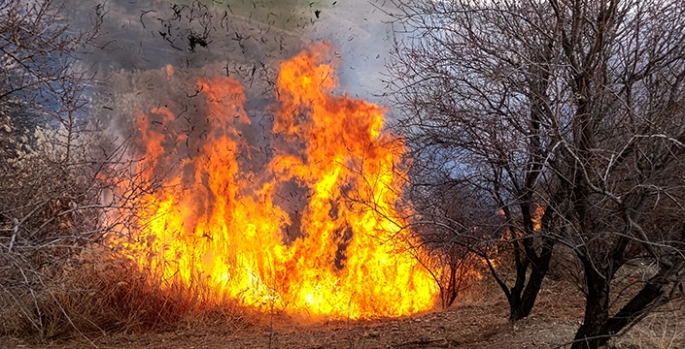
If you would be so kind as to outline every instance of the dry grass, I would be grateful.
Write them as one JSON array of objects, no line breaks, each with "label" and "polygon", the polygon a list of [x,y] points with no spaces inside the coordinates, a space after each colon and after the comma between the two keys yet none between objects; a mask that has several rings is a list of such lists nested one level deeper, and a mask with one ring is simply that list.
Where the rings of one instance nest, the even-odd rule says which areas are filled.
[{"label": "dry grass", "polygon": [[673,304],[667,309],[663,309],[652,314],[635,326],[623,336],[615,339],[608,346],[609,349],[673,349],[685,347],[685,313],[682,307],[682,301]]},{"label": "dry grass", "polygon": [[[303,323],[284,314],[278,314],[274,328],[269,327],[268,314],[248,314],[244,308],[229,303],[218,306],[202,300],[207,290],[203,288],[190,289],[154,283],[158,279],[137,270],[132,261],[114,256],[105,248],[95,248],[83,253],[73,261],[73,269],[67,269],[60,277],[62,284],[51,285],[55,299],[42,298],[46,331],[38,334],[22,317],[12,318],[1,310],[3,334],[7,335],[7,329],[13,325],[16,331],[8,334],[25,339],[22,343],[35,345],[60,339],[73,339],[57,342],[57,347],[72,348],[88,345],[82,334],[101,347],[163,348],[170,347],[205,346],[209,348],[270,347],[277,348],[345,348],[354,347],[363,348],[392,347],[410,348],[426,346],[468,348],[536,347],[548,348],[570,341],[582,315],[582,302],[569,300],[583,298],[566,278],[546,281],[533,314],[528,318],[514,324],[506,321],[507,305],[497,286],[486,276],[461,294],[455,305],[446,311],[438,311],[403,319],[381,319],[348,323]],[[613,341],[609,349],[682,348],[685,344],[684,316],[679,304],[673,304],[673,309],[653,314],[623,336]]]},{"label": "dry grass", "polygon": [[[216,305],[202,300],[200,289],[193,290],[179,287],[165,287],[138,269],[132,262],[120,257],[114,257],[103,248],[85,250],[78,258],[67,265],[38,294],[28,291],[0,297],[0,336],[27,338],[43,341],[81,336],[91,339],[115,333],[140,333],[154,331],[182,330],[186,328],[209,332],[209,329],[220,329],[224,332],[240,328],[244,323],[243,311],[237,306],[229,304]],[[25,309],[32,309],[32,313],[27,314]]]}]

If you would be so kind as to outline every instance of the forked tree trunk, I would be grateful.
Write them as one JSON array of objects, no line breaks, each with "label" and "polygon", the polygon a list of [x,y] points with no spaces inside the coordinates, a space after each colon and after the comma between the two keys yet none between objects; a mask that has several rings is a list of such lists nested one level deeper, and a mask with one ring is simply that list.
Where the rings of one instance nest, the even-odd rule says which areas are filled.
[{"label": "forked tree trunk", "polygon": [[[544,247],[539,257],[534,257],[535,262],[525,263],[517,265],[517,277],[515,285],[510,289],[494,274],[498,283],[506,295],[510,308],[509,321],[517,321],[529,316],[533,308],[545,277],[549,269],[550,262],[553,252],[553,244],[549,244]],[[530,268],[530,273],[526,283],[526,279],[528,268]]]},{"label": "forked tree trunk", "polygon": [[596,349],[604,345],[616,334],[630,324],[634,322],[650,311],[653,306],[657,305],[664,295],[666,286],[669,282],[667,276],[674,268],[662,267],[658,274],[647,282],[639,293],[634,297],[614,316],[609,317],[609,287],[611,278],[603,279],[592,266],[585,265],[585,270],[588,287],[588,294],[583,325],[578,329],[571,349]]},{"label": "forked tree trunk", "polygon": [[528,283],[522,293],[520,293],[509,301],[510,305],[510,321],[517,321],[529,316],[535,304],[536,300],[549,267],[551,252],[545,257],[540,258],[537,265],[532,265]]}]

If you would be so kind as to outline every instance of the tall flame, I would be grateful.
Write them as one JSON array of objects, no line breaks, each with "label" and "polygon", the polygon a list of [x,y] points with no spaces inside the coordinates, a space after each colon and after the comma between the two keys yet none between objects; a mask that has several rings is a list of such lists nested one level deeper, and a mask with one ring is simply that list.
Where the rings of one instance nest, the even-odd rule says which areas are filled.
[{"label": "tall flame", "polygon": [[[246,100],[243,88],[236,80],[226,77],[197,80],[198,89],[208,104],[207,122],[211,126],[194,147],[195,154],[170,167],[181,144],[189,142],[184,133],[152,126],[174,122],[174,116],[168,108],[154,108],[148,115],[138,114],[138,125],[143,141],[140,154],[146,159],[145,176],[151,178],[162,170],[166,173],[164,190],[143,198],[150,209],[139,213],[144,223],[131,241],[125,242],[129,256],[143,268],[162,272],[159,277],[189,286],[203,283],[211,290],[205,296],[219,304],[227,298],[262,309],[274,306],[287,311],[335,317],[401,316],[432,308],[438,288],[429,273],[418,264],[411,245],[416,242],[409,232],[401,228],[399,203],[403,173],[399,161],[406,149],[402,140],[383,132],[383,108],[364,101],[331,94],[337,85],[334,67],[328,63],[330,48],[324,44],[315,44],[312,48],[281,64],[276,83],[276,105],[272,109],[274,116],[272,154],[262,170],[252,170],[249,148],[238,129],[251,123],[243,106]],[[284,197],[304,200],[295,210]]]}]

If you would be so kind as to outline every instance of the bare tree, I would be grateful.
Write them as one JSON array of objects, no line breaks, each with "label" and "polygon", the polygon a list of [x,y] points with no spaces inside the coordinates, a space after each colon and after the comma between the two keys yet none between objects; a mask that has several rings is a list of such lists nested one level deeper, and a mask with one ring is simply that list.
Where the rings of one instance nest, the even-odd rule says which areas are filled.
[{"label": "bare tree", "polygon": [[[502,278],[495,267],[490,270],[509,300],[512,321],[529,315],[546,273],[556,243],[570,247],[584,267],[585,318],[576,335],[573,348],[596,348],[675,296],[683,274],[683,245],[685,237],[685,179],[682,175],[685,150],[685,90],[685,6],[681,1],[593,0],[503,1],[398,1],[397,27],[405,31],[389,64],[395,95],[403,113],[401,125],[408,134],[417,166],[428,169],[424,186],[459,185],[493,210],[501,210],[505,222],[498,238],[501,247],[508,246],[517,275],[512,285]],[[654,267],[622,302],[615,287],[615,272],[637,258]]]},{"label": "bare tree", "polygon": [[[507,12],[475,11],[467,3],[417,2],[397,3],[404,12],[399,22],[413,32],[403,41],[398,41],[396,54],[390,66],[397,98],[405,117],[400,121],[414,152],[415,166],[423,169],[417,173],[430,174],[416,177],[413,184],[426,188],[457,187],[480,199],[470,201],[479,203],[481,214],[488,211],[492,217],[500,212],[504,219],[495,219],[501,226],[477,229],[463,229],[465,233],[476,233],[473,241],[490,240],[494,236],[483,231],[499,232],[504,243],[497,250],[510,249],[516,265],[516,277],[512,286],[492,267],[492,273],[509,300],[511,320],[517,320],[529,315],[547,270],[555,241],[535,229],[535,208],[539,205],[546,207],[549,226],[557,203],[547,202],[552,197],[543,183],[546,176],[542,165],[549,151],[545,135],[531,132],[540,124],[529,122],[533,118],[540,118],[541,107],[527,105],[526,100],[540,104],[539,91],[544,91],[549,83],[543,68],[549,55],[533,47],[519,47],[504,29],[498,34],[493,25],[487,30],[480,25],[490,21],[514,26],[518,24],[509,20]],[[530,71],[507,68],[504,47],[521,50],[519,59],[538,60]],[[440,189],[430,193],[431,197],[446,192]],[[520,28],[508,28],[516,34]]]}]

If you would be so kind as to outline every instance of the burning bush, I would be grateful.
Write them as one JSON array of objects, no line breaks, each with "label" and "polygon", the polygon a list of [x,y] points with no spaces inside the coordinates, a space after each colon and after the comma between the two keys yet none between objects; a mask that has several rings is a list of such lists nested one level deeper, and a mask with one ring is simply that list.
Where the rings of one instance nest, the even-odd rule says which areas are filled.
[{"label": "burning bush", "polygon": [[[140,222],[126,239],[113,239],[110,243],[133,260],[144,270],[151,270],[170,287],[206,287],[210,292],[204,296],[220,304],[226,300],[238,300],[243,304],[266,310],[274,308],[317,316],[356,318],[375,316],[401,316],[432,308],[437,289],[432,277],[407,250],[414,238],[399,217],[406,213],[398,210],[404,177],[401,160],[405,150],[401,139],[383,131],[383,108],[361,100],[331,95],[337,84],[333,63],[329,62],[330,47],[317,43],[308,50],[281,64],[276,83],[276,103],[269,109],[274,118],[269,155],[261,154],[244,136],[251,120],[244,108],[245,92],[238,81],[225,77],[196,79],[197,90],[204,102],[196,102],[198,113],[185,119],[176,117],[179,107],[170,102],[164,107],[137,113],[136,124],[141,136],[135,157],[146,159],[136,169],[152,182],[161,177],[162,189],[142,198],[150,209],[138,210]],[[256,164],[261,157],[267,157],[263,165]]]}]

